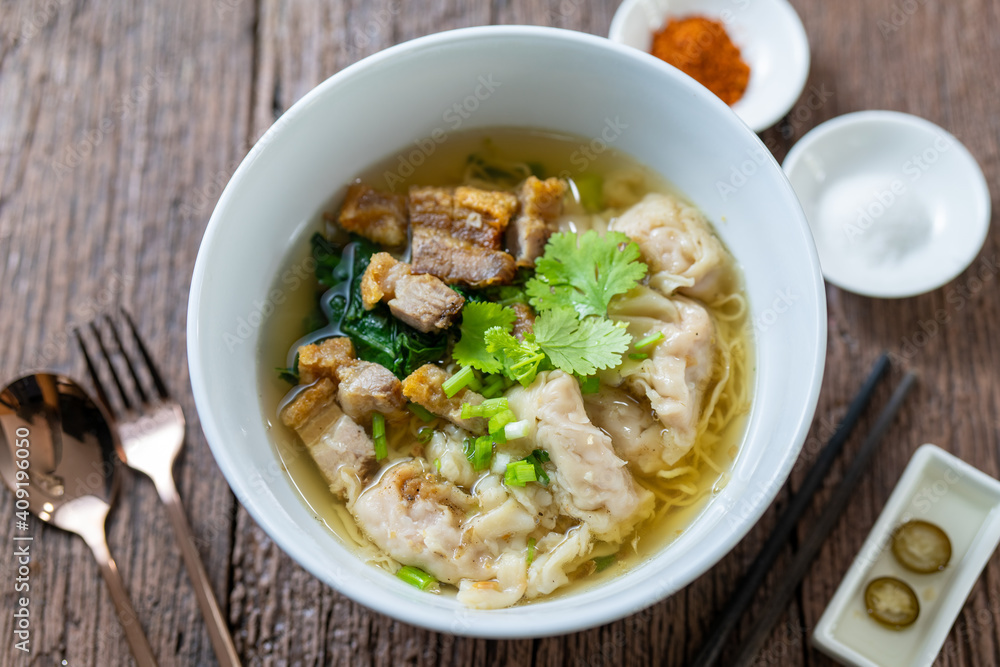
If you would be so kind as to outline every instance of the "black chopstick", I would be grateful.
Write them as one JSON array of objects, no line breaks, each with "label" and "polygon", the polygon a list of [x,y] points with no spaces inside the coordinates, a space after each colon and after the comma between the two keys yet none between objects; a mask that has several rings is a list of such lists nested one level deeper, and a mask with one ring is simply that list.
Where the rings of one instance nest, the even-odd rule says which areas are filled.
[{"label": "black chopstick", "polygon": [[824,508],[819,518],[799,548],[789,569],[783,573],[773,594],[756,620],[735,664],[739,667],[752,664],[771,633],[774,626],[787,609],[787,604],[828,536],[832,531],[850,500],[884,434],[889,428],[916,378],[915,372],[910,371],[905,376],[893,394]]},{"label": "black chopstick", "polygon": [[839,454],[869,402],[879,381],[889,368],[889,356],[884,352],[878,359],[869,375],[848,408],[847,412],[804,480],[802,485],[778,520],[775,528],[734,593],[719,621],[690,667],[709,667],[717,661],[729,637],[752,600],[814,495],[821,485],[834,461]]}]

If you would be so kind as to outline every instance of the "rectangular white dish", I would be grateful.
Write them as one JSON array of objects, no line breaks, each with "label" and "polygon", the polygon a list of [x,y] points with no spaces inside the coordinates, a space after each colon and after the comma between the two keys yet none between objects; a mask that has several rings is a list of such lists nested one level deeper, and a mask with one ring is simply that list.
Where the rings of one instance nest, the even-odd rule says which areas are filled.
[{"label": "rectangular white dish", "polygon": [[[879,517],[816,627],[812,640],[817,648],[843,664],[861,667],[929,667],[935,659],[975,583],[1000,540],[1000,482],[934,445],[925,444],[916,451]],[[889,547],[895,527],[913,519],[922,519],[940,526],[952,541],[952,558],[943,572],[916,575],[898,564]],[[918,596],[921,609],[917,620],[907,628],[894,630],[881,625],[867,615],[864,600],[864,590],[868,582],[879,576],[892,576],[907,582]]]}]

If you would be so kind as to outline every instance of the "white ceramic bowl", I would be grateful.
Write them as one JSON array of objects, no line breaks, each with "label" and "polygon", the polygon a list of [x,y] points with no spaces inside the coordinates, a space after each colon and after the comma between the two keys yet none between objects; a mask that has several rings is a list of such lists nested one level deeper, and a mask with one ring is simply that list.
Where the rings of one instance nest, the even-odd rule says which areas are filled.
[{"label": "white ceramic bowl", "polygon": [[804,209],[818,247],[822,269],[828,281],[851,292],[879,298],[903,298],[928,292],[950,282],[969,266],[981,250],[990,227],[991,201],[987,182],[974,157],[953,135],[925,119],[894,111],[861,111],[837,117],[812,129],[787,154],[783,167]]},{"label": "white ceramic bowl", "polygon": [[[227,185],[210,220],[195,266],[188,313],[188,353],[193,390],[202,426],[218,463],[239,500],[276,543],[317,577],[362,604],[407,622],[439,630],[483,637],[524,637],[557,634],[592,627],[633,613],[684,587],[723,557],[760,517],[785,480],[804,441],[818,397],[825,355],[826,321],[823,281],[806,221],[788,181],[756,136],[707,90],[648,55],[591,35],[548,28],[508,26],[465,29],[429,36],[377,53],[331,77],[295,104],[255,146]],[[504,126],[551,129],[609,142],[662,173],[706,212],[743,267],[757,335],[755,393],[747,430],[730,482],[678,539],[662,552],[610,583],[526,606],[490,612],[464,610],[454,599],[426,594],[361,561],[314,517],[282,470],[265,426],[275,407],[261,405],[258,383],[260,325],[266,320],[275,280],[292,242],[338,190],[364,168],[393,154],[412,154],[416,141],[457,125],[463,129]]]},{"label": "white ceramic bowl", "polygon": [[807,34],[799,17],[787,0],[624,0],[615,14],[609,32],[609,39],[647,52],[651,49],[653,33],[663,27],[668,18],[680,18],[692,15],[702,15],[722,22],[751,71],[748,87],[743,97],[731,107],[755,132],[762,132],[775,124],[790,111],[805,87],[810,67],[810,51]]}]

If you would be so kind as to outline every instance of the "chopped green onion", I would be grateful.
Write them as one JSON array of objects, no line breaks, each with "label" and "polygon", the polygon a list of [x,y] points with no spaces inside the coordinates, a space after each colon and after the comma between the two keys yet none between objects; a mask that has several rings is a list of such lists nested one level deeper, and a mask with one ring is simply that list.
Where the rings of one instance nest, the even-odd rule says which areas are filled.
[{"label": "chopped green onion", "polygon": [[490,435],[494,443],[498,445],[507,443],[507,439],[505,429],[500,429]]},{"label": "chopped green onion", "polygon": [[578,377],[582,394],[591,394],[598,393],[600,386],[600,380],[595,374],[590,376],[582,377]]},{"label": "chopped green onion", "polygon": [[467,388],[475,392],[480,392],[482,389],[482,385],[477,371],[473,369],[472,377],[467,384]]},{"label": "chopped green onion", "polygon": [[593,560],[596,566],[596,571],[600,572],[606,569],[613,564],[616,558],[616,554],[610,554],[612,555],[603,556],[594,558]]},{"label": "chopped green onion", "polygon": [[648,347],[653,347],[657,345],[665,339],[665,334],[661,331],[648,336],[637,343],[634,349],[637,351],[642,350]]},{"label": "chopped green onion", "polygon": [[588,211],[592,213],[598,212],[604,208],[603,183],[603,179],[600,175],[592,173],[585,173],[573,179],[579,196],[580,204]]},{"label": "chopped green onion", "polygon": [[466,366],[443,382],[442,388],[448,398],[452,398],[462,389],[466,387],[469,383],[475,379],[474,370],[471,366]]},{"label": "chopped green onion", "polygon": [[550,479],[543,467],[542,464],[550,460],[549,454],[545,450],[535,449],[524,461],[529,463],[533,466],[537,480],[546,485],[549,483]]},{"label": "chopped green onion", "polygon": [[645,353],[631,353],[628,355],[631,360],[641,361],[649,358],[649,355]]},{"label": "chopped green onion", "polygon": [[425,444],[430,441],[434,434],[434,430],[430,427],[422,427],[418,430],[416,438],[420,444]]},{"label": "chopped green onion", "polygon": [[504,478],[506,484],[512,486],[518,486],[523,487],[527,482],[536,481],[537,477],[536,473],[536,469],[532,462],[525,460],[512,462],[507,465]]},{"label": "chopped green onion", "polygon": [[385,417],[380,413],[373,413],[372,430],[376,460],[381,461],[387,457],[387,441],[385,425]]},{"label": "chopped green onion", "polygon": [[535,538],[529,538],[527,542],[527,564],[529,565],[533,562],[536,552],[536,542]]},{"label": "chopped green onion", "polygon": [[437,580],[432,576],[418,568],[412,566],[404,565],[396,572],[396,576],[403,581],[421,590],[426,591],[434,587],[438,584]]},{"label": "chopped green onion", "polygon": [[521,420],[506,425],[503,430],[505,440],[514,440],[525,437],[528,433],[530,426],[528,420]]},{"label": "chopped green onion", "polygon": [[506,425],[516,421],[516,416],[514,412],[508,409],[506,409],[490,417],[488,424],[488,432],[492,434],[502,430],[506,427]]},{"label": "chopped green onion", "polygon": [[480,405],[475,405],[468,403],[463,403],[461,407],[460,418],[467,419],[474,417],[479,417],[490,418],[499,413],[509,409],[507,398],[501,397],[499,398],[492,398],[485,400]]},{"label": "chopped green onion", "polygon": [[436,416],[419,404],[410,402],[408,408],[412,413],[425,422],[429,422],[435,420]]},{"label": "chopped green onion", "polygon": [[481,393],[485,397],[489,399],[499,396],[505,388],[503,375],[492,375],[485,383]]},{"label": "chopped green onion", "polygon": [[472,463],[474,470],[479,471],[485,469],[489,466],[493,450],[493,441],[490,435],[486,435],[473,439],[466,439],[464,446],[467,459]]},{"label": "chopped green onion", "polygon": [[439,458],[435,458],[433,462],[436,472],[440,473],[441,469],[441,462]]}]

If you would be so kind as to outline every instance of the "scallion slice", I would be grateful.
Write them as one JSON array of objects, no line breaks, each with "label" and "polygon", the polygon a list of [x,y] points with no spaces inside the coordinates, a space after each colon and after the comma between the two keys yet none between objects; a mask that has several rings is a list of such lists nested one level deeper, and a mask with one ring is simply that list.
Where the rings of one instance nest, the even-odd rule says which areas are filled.
[{"label": "scallion slice", "polygon": [[419,418],[426,423],[434,420],[437,417],[421,405],[412,402],[408,404],[408,409]]},{"label": "scallion slice", "polygon": [[536,552],[536,542],[535,538],[529,538],[527,542],[527,564],[529,565],[533,562]]},{"label": "scallion slice", "polygon": [[434,430],[430,427],[421,427],[418,431],[416,437],[417,441],[421,444],[425,444],[430,441],[434,434]]},{"label": "scallion slice", "polygon": [[593,560],[595,564],[596,568],[596,572],[600,572],[608,568],[614,563],[616,558],[616,554],[612,554],[607,556],[595,557]]},{"label": "scallion slice", "polygon": [[480,405],[475,405],[467,403],[463,403],[461,407],[460,418],[467,419],[474,417],[479,417],[490,418],[503,411],[509,409],[507,399],[503,397],[486,399]]},{"label": "scallion slice", "polygon": [[636,361],[641,361],[649,358],[649,355],[645,353],[629,353],[629,358]]},{"label": "scallion slice", "polygon": [[436,586],[439,582],[432,576],[418,568],[408,565],[404,565],[396,572],[396,576],[403,581],[423,591],[427,591]]},{"label": "scallion slice", "polygon": [[600,388],[600,379],[595,375],[582,377],[578,377],[582,394],[593,394],[598,392]]},{"label": "scallion slice", "polygon": [[490,417],[488,423],[488,432],[492,434],[502,430],[509,424],[516,421],[516,416],[514,412],[509,409],[505,409]]},{"label": "scallion slice", "polygon": [[528,420],[521,420],[506,425],[503,430],[504,436],[506,440],[513,440],[525,437],[528,433],[530,425]]},{"label": "scallion slice", "polygon": [[634,348],[637,352],[645,349],[654,347],[665,339],[665,334],[661,331],[646,337],[637,343]]},{"label": "scallion slice", "polygon": [[375,412],[372,418],[372,431],[376,460],[380,461],[386,458],[388,453],[387,448],[387,442],[385,422],[385,417],[380,413]]},{"label": "scallion slice", "polygon": [[443,382],[442,388],[448,398],[454,397],[459,391],[467,386],[475,379],[474,370],[471,366],[466,366]]},{"label": "scallion slice", "polygon": [[511,486],[518,486],[523,487],[528,482],[536,481],[536,467],[529,460],[522,460],[520,461],[512,462],[507,465],[505,473],[505,483]]},{"label": "scallion slice", "polygon": [[467,458],[471,463],[475,471],[479,471],[488,468],[492,457],[493,443],[491,436],[487,435],[472,439],[465,440],[465,452]]}]

